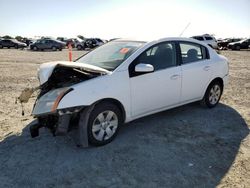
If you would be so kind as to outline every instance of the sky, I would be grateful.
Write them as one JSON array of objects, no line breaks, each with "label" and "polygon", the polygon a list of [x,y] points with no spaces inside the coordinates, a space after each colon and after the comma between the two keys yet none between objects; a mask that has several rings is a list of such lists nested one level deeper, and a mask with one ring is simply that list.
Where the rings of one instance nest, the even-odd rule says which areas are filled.
[{"label": "sky", "polygon": [[15,36],[19,35],[27,37],[45,36],[60,37],[75,37],[80,34],[86,37],[98,37],[103,39],[120,38],[132,38],[146,40],[152,40],[167,37],[178,37],[183,32],[183,37],[188,37],[207,33],[214,34],[216,38],[237,37],[250,37],[250,0],[39,0],[0,0],[0,36],[8,35]]}]

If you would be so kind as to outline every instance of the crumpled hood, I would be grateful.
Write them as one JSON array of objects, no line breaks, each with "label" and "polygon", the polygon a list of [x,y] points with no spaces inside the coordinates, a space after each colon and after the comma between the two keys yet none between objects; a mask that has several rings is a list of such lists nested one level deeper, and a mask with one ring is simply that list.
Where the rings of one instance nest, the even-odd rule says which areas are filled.
[{"label": "crumpled hood", "polygon": [[90,71],[99,72],[106,74],[110,73],[111,72],[107,70],[96,66],[87,64],[74,62],[64,61],[57,61],[53,62],[50,62],[41,64],[38,70],[38,77],[41,85],[48,81],[49,78],[53,72],[54,68],[58,66],[67,67],[78,68],[82,68]]}]

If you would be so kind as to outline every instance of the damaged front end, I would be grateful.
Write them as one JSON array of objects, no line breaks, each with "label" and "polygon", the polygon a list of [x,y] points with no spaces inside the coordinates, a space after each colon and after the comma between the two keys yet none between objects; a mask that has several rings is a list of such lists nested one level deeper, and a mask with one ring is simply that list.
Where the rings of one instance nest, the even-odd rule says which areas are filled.
[{"label": "damaged front end", "polygon": [[[71,88],[66,87],[64,88],[60,88],[54,89],[42,95],[40,94],[35,103],[32,114],[34,117],[38,119],[38,125],[36,125],[32,126],[30,130],[32,135],[30,136],[35,137],[39,135],[39,128],[44,127],[46,127],[50,129],[54,136],[57,135],[63,135],[67,133],[69,128],[69,124],[71,119],[76,118],[77,113],[84,108],[82,106],[78,107],[73,107],[65,109],[57,109],[59,103],[64,96],[74,90]],[[42,91],[42,89],[40,93],[44,92]]]},{"label": "damaged front end", "polygon": [[98,70],[92,70],[88,68],[87,69],[75,63],[70,64],[66,63],[60,63],[52,67],[54,70],[48,70],[48,67],[52,68],[48,63],[45,69],[42,65],[38,73],[39,82],[43,84],[39,87],[39,93],[33,108],[32,114],[38,121],[30,126],[31,137],[35,137],[39,136],[39,128],[44,127],[49,128],[54,136],[59,135],[64,135],[71,130],[78,127],[79,121],[79,115],[87,106],[74,106],[66,108],[57,109],[60,102],[66,95],[74,90],[72,86],[90,79],[96,78],[96,77],[107,74],[106,72]]}]

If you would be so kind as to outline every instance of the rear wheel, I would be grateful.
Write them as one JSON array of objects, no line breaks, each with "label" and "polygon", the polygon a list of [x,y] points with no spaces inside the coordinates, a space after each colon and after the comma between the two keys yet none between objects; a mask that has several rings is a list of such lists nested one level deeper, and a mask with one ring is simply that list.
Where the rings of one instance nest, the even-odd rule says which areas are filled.
[{"label": "rear wheel", "polygon": [[218,104],[222,94],[223,88],[220,82],[216,81],[215,81],[211,83],[208,87],[205,94],[204,99],[203,97],[202,103],[206,105],[208,108],[212,108],[216,106]]},{"label": "rear wheel", "polygon": [[77,50],[82,50],[82,46],[81,45],[77,45]]},{"label": "rear wheel", "polygon": [[0,43],[0,49],[4,48],[3,47]]},{"label": "rear wheel", "polygon": [[54,46],[53,45],[51,49],[53,50],[51,51],[56,51],[58,49]]},{"label": "rear wheel", "polygon": [[97,146],[101,146],[110,143],[116,136],[118,132],[119,128],[122,123],[122,117],[121,112],[117,106],[111,103],[108,103],[104,102],[106,103],[101,103],[96,105],[94,109],[91,113],[89,118],[88,127],[88,137],[90,144]]},{"label": "rear wheel", "polygon": [[240,50],[240,46],[237,45],[235,48],[236,50]]},{"label": "rear wheel", "polygon": [[15,48],[18,49],[18,45],[15,45]]}]

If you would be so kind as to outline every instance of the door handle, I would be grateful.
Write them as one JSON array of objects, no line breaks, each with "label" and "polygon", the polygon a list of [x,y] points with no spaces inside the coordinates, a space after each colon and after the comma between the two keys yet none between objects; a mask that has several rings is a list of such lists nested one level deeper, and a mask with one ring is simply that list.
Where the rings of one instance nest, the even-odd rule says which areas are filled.
[{"label": "door handle", "polygon": [[205,71],[209,71],[210,70],[210,66],[206,66],[202,69]]},{"label": "door handle", "polygon": [[170,79],[175,80],[179,78],[181,76],[177,74],[174,75],[173,74],[170,78]]}]

